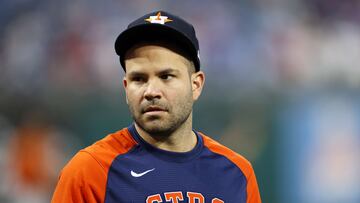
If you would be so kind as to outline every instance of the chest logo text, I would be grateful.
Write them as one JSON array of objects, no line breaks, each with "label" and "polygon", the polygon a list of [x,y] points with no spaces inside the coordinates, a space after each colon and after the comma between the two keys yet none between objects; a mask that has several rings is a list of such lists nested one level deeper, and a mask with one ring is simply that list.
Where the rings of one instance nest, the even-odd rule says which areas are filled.
[{"label": "chest logo text", "polygon": [[[179,203],[184,201],[184,196],[182,192],[180,191],[176,191],[178,192],[170,192],[164,193],[165,201],[168,202],[175,203]],[[196,203],[194,202],[201,203],[205,203],[205,198],[201,193],[191,192],[186,192],[187,199],[188,199],[187,203]],[[154,195],[148,196],[146,200],[146,203],[161,203],[164,201],[163,200],[160,194],[156,194]],[[224,203],[224,201],[218,198],[213,198],[211,201],[211,203]]]}]

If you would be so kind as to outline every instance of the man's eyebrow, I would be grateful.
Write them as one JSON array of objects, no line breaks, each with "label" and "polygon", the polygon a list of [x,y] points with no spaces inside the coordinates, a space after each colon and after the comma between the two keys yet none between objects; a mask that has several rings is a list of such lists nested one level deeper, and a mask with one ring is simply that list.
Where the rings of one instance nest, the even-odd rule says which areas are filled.
[{"label": "man's eyebrow", "polygon": [[171,68],[168,68],[158,71],[158,74],[167,74],[174,73],[172,74],[179,73],[179,70]]},{"label": "man's eyebrow", "polygon": [[139,71],[130,71],[132,72],[128,72],[127,75],[130,76],[142,76],[147,75],[143,72]]},{"label": "man's eyebrow", "polygon": [[[180,71],[176,69],[170,68],[167,68],[157,71],[156,75],[171,74],[178,74]],[[142,71],[133,70],[135,71],[133,71],[128,72],[125,74],[129,77],[132,77],[145,76],[148,74]]]}]

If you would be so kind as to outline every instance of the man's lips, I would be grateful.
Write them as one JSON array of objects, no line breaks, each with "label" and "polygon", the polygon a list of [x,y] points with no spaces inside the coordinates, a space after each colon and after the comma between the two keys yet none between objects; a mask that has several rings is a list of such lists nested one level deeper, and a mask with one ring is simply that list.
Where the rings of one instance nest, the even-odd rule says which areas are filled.
[{"label": "man's lips", "polygon": [[155,106],[148,106],[150,107],[146,107],[143,111],[143,113],[152,112],[165,111],[167,110],[161,107]]}]

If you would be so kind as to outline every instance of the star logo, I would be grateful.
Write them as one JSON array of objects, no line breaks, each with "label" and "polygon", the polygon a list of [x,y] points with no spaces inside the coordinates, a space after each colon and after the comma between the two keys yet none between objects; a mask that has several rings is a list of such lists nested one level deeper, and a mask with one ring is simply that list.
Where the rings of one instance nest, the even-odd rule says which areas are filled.
[{"label": "star logo", "polygon": [[162,12],[158,12],[156,16],[151,16],[148,18],[144,20],[151,23],[164,24],[168,22],[169,22],[173,21],[166,16],[162,16],[161,13]]}]

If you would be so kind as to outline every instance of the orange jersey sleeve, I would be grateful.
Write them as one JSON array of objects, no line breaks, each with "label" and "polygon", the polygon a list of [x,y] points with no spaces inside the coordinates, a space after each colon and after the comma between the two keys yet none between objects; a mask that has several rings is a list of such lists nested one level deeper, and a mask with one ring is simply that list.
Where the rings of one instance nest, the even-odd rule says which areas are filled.
[{"label": "orange jersey sleeve", "polygon": [[65,167],[61,172],[57,186],[53,196],[52,203],[95,203],[102,202],[105,193],[104,190],[106,183],[106,173],[104,169],[95,159],[92,155],[85,151],[79,151],[73,158]]},{"label": "orange jersey sleeve", "polygon": [[118,155],[123,154],[130,150],[136,143],[131,136],[127,129],[124,129],[110,135],[90,146],[78,152],[61,171],[57,185],[51,201],[53,203],[100,203],[104,202],[107,178],[108,171],[112,162]]},{"label": "orange jersey sleeve", "polygon": [[251,163],[242,156],[238,154],[226,147],[208,137],[204,135],[203,134],[204,141],[204,145],[207,147],[213,152],[221,155],[224,156],[236,165],[244,174],[246,178],[247,182],[247,189],[246,187],[247,193],[247,203],[261,203],[261,200],[257,182],[255,174],[253,169]]}]

